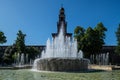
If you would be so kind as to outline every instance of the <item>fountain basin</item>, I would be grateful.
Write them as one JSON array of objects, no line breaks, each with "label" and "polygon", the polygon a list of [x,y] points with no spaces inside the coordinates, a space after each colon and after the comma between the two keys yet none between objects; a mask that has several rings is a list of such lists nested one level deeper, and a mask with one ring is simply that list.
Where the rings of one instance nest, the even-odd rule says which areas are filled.
[{"label": "fountain basin", "polygon": [[42,59],[42,58],[36,61],[36,68],[34,68],[38,70],[51,71],[87,71],[88,70],[89,60],[87,59],[81,58],[83,59],[69,58],[46,58]]}]

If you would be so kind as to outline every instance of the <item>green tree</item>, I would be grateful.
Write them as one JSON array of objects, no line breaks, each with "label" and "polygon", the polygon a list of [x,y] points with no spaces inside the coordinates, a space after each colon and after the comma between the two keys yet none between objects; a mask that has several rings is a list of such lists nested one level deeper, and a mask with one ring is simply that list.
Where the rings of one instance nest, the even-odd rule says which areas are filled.
[{"label": "green tree", "polygon": [[116,32],[117,42],[117,46],[115,50],[115,51],[119,56],[120,54],[120,23]]},{"label": "green tree", "polygon": [[106,36],[105,33],[107,30],[105,26],[104,26],[102,22],[101,22],[99,23],[98,23],[96,27],[95,26],[94,30],[97,31],[100,38],[102,42],[101,44],[105,44],[104,40]]},{"label": "green tree", "polygon": [[99,23],[98,23],[96,27],[94,29],[96,35],[94,36],[95,38],[94,37],[95,41],[96,46],[95,44],[96,47],[95,48],[96,51],[95,52],[97,53],[101,50],[103,45],[105,44],[104,40],[106,36],[105,33],[107,30],[105,26],[104,26],[102,22],[101,22]]},{"label": "green tree", "polygon": [[6,37],[2,31],[0,31],[0,43],[2,44],[6,42],[7,42]]},{"label": "green tree", "polygon": [[86,33],[84,37],[86,42],[85,46],[86,44],[85,48],[86,46],[85,50],[84,48],[85,56],[89,58],[90,54],[95,52],[95,49],[93,48],[97,47],[95,45],[96,43],[95,42],[96,38],[95,40],[96,36],[96,34],[94,30],[90,27],[86,30]]},{"label": "green tree", "polygon": [[16,47],[18,53],[25,53],[25,47],[26,49],[25,44],[25,38],[26,34],[23,34],[21,30],[19,30],[17,34],[17,38],[15,43]]},{"label": "green tree", "polygon": [[84,53],[85,57],[88,58],[90,57],[90,54],[94,54],[99,53],[100,49],[101,50],[104,43],[105,35],[105,31],[107,31],[107,30],[102,23],[98,23],[96,27],[93,29],[90,27],[89,26],[86,30],[82,28],[77,26],[74,31],[74,37],[77,39],[78,43],[78,49],[80,50],[81,49]]}]

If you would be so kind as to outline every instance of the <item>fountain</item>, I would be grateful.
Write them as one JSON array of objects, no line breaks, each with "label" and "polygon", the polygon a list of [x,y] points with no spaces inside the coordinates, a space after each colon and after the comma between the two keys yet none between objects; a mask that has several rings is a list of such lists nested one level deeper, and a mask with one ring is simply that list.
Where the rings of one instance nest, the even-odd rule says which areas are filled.
[{"label": "fountain", "polygon": [[[42,52],[42,54],[41,58],[59,58],[57,57],[64,58],[73,58],[77,57],[77,40],[73,39],[73,41],[70,40],[70,37],[64,37],[63,32],[63,23],[60,31],[60,35],[59,33],[58,37],[56,37],[56,38],[52,40],[52,41],[51,43],[50,39],[48,39],[46,44],[47,46],[46,45],[46,50]],[[81,50],[79,53],[80,54],[82,54]],[[82,57],[81,55],[80,57]]]},{"label": "fountain", "polygon": [[[25,57],[24,53],[19,54],[21,53],[15,53],[16,59],[15,58],[14,66],[16,66],[21,67],[25,65],[25,58],[23,57]],[[26,59],[27,61],[27,56]]]},{"label": "fountain", "polygon": [[96,60],[96,64],[101,65],[109,65],[109,52],[106,53],[96,54],[96,57],[94,54],[90,55],[90,59],[92,64],[94,64],[94,60]]},{"label": "fountain", "polygon": [[77,71],[86,70],[88,69],[89,61],[88,59],[83,58],[83,53],[80,49],[80,51],[77,50],[77,40],[73,38],[72,40],[72,33],[67,33],[67,22],[65,20],[64,8],[63,7],[60,9],[59,20],[57,23],[57,33],[53,33],[52,35],[53,39],[52,40],[48,39],[46,43],[46,49],[42,51],[41,58],[39,58],[35,59],[33,67],[34,70],[38,70],[53,71]]},{"label": "fountain", "polygon": [[61,25],[60,34],[59,32],[58,36],[51,40],[53,41],[50,41],[50,39],[48,39],[46,45],[46,49],[42,51],[42,53],[41,58],[36,59],[34,62],[33,69],[39,70],[52,71],[77,71],[86,70],[88,69],[89,61],[88,59],[84,59],[83,56],[83,52],[80,50],[78,53],[77,46],[77,40],[75,39],[71,39],[70,37],[64,36],[63,31],[64,30],[63,27],[64,26],[63,23],[62,21]]}]

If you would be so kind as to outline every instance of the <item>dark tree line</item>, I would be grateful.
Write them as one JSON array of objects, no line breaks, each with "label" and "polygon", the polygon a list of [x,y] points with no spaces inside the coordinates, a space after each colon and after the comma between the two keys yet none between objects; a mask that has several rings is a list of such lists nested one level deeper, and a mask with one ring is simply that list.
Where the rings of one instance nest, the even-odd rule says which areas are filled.
[{"label": "dark tree line", "polygon": [[[6,42],[7,42],[6,37],[2,31],[0,31],[0,44],[2,44]],[[1,47],[0,49],[0,64],[2,62],[2,58],[4,54],[3,50],[2,49]]]}]

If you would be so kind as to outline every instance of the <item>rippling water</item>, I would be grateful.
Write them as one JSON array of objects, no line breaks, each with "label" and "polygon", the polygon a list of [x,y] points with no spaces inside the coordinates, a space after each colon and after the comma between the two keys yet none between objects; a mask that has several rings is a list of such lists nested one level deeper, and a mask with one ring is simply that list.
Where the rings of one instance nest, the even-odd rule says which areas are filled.
[{"label": "rippling water", "polygon": [[34,72],[30,70],[26,70],[22,69],[24,70],[0,70],[0,80],[120,80],[120,70],[113,71],[103,72],[97,72],[81,73],[74,73],[70,72],[72,73],[66,72]]}]

